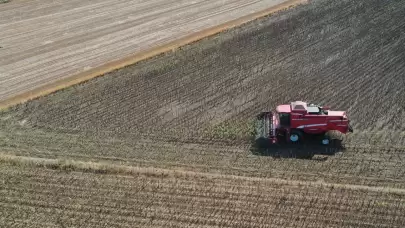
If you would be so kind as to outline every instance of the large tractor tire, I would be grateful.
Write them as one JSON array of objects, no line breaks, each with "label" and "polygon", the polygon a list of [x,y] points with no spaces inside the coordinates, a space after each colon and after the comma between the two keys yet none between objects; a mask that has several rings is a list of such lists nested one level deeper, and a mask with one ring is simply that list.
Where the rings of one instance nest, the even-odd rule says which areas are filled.
[{"label": "large tractor tire", "polygon": [[269,125],[270,125],[269,112],[263,112],[257,116],[255,126],[255,136],[254,140],[257,148],[263,149],[269,147],[269,136],[270,132]]},{"label": "large tractor tire", "polygon": [[321,143],[323,146],[332,147],[341,147],[343,142],[345,138],[345,135],[339,132],[335,131],[330,131],[326,132],[321,142]]},{"label": "large tractor tire", "polygon": [[299,130],[292,130],[290,133],[290,137],[289,139],[291,143],[295,144],[299,144],[303,142],[303,132]]}]

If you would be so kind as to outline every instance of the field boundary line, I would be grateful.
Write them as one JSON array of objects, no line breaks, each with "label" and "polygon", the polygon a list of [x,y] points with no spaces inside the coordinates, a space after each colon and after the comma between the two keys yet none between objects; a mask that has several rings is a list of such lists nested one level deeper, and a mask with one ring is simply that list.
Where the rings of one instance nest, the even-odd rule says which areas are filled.
[{"label": "field boundary line", "polygon": [[302,4],[308,3],[310,0],[287,0],[287,1],[258,12],[247,15],[213,27],[200,31],[162,45],[140,52],[124,58],[106,63],[102,65],[89,70],[56,81],[5,99],[6,100],[0,101],[0,110],[6,109],[12,106],[50,94],[57,91],[89,80],[119,69],[153,57],[179,48],[225,31],[232,28],[237,27],[249,22],[266,16],[270,14]]},{"label": "field boundary line", "polygon": [[11,154],[0,153],[0,163],[13,165],[19,167],[36,167],[48,169],[99,174],[128,176],[135,175],[143,175],[152,177],[169,178],[190,178],[222,179],[258,182],[271,185],[273,183],[301,187],[299,186],[310,187],[321,187],[335,189],[342,189],[358,191],[364,191],[384,193],[403,194],[405,197],[405,189],[400,188],[359,185],[350,184],[328,183],[324,181],[308,181],[290,180],[278,178],[271,178],[249,177],[233,175],[201,172],[187,171],[179,169],[167,169],[151,167],[145,167],[121,165],[114,164],[103,162],[82,161],[62,159],[54,159],[31,157],[11,155]]}]

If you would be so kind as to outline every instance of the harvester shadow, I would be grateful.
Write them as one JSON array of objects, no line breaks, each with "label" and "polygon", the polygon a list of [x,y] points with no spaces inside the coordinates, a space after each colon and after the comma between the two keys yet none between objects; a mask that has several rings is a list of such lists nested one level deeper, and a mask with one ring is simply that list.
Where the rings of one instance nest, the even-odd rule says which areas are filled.
[{"label": "harvester shadow", "polygon": [[[253,140],[251,148],[252,154],[260,156],[270,156],[274,158],[289,158],[308,159],[312,159],[316,155],[323,155],[332,156],[340,152],[344,152],[345,150],[342,140],[336,139],[332,140],[329,145],[322,145],[317,141],[307,141],[301,144],[291,144],[285,143],[275,144],[271,144],[265,139]],[[319,160],[327,160],[327,156],[323,158],[316,158]]]}]

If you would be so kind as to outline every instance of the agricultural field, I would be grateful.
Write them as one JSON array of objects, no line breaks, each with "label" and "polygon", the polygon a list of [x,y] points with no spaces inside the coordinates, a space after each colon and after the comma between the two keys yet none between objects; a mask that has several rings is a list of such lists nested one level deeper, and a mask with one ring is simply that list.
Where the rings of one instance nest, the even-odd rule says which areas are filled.
[{"label": "agricultural field", "polygon": [[[153,169],[145,169],[129,167],[117,169],[113,166],[98,167],[93,164],[63,164],[51,162],[21,160],[23,166],[17,169],[12,165],[13,159],[1,167],[0,173],[6,186],[1,189],[0,201],[2,206],[0,223],[2,227],[92,227],[347,227],[401,227],[403,220],[402,212],[405,208],[404,190],[392,189],[381,189],[361,186],[333,185],[315,182],[286,181],[278,179],[247,178],[235,176]],[[86,173],[70,172],[69,169],[79,167]],[[52,168],[43,168],[38,165]]]},{"label": "agricultural field", "polygon": [[258,13],[262,11],[271,12],[277,9],[299,4],[302,0],[224,0],[220,1],[210,0],[142,0],[94,0],[90,1],[74,0],[67,1],[53,0],[14,0],[0,6],[0,106],[18,101],[45,94],[44,90],[54,91],[54,87],[61,88],[74,84],[84,78],[91,78],[93,74],[97,75],[119,67],[143,58],[148,53],[158,53],[165,45],[169,45],[169,50],[176,47],[176,43],[187,43],[193,34],[200,33],[197,37],[207,36],[207,30]]},{"label": "agricultural field", "polygon": [[[370,0],[348,1],[317,0],[247,24],[182,48],[118,70],[89,81],[2,111],[0,115],[0,175],[4,177],[0,195],[2,204],[0,225],[22,227],[64,226],[177,227],[401,227],[405,222],[403,215],[405,210],[405,65],[405,0],[384,1]],[[302,100],[329,105],[335,110],[347,110],[355,132],[342,140],[342,147],[330,148],[319,147],[275,148],[265,151],[256,150],[252,139],[255,116],[260,112],[294,100]],[[315,155],[312,159],[296,159],[296,154],[310,149]]]}]

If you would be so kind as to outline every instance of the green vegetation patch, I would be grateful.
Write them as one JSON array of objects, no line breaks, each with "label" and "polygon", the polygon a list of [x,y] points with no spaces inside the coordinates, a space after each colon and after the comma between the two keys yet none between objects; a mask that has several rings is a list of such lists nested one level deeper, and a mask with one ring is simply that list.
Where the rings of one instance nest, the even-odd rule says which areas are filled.
[{"label": "green vegetation patch", "polygon": [[250,139],[254,134],[254,130],[255,124],[254,120],[249,119],[247,120],[233,120],[225,121],[215,125],[213,125],[207,128],[204,132],[204,134],[206,137],[218,139],[232,140],[243,139]]}]

